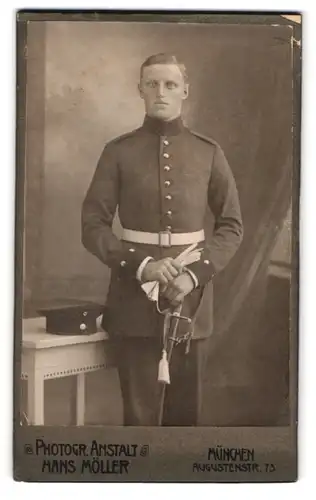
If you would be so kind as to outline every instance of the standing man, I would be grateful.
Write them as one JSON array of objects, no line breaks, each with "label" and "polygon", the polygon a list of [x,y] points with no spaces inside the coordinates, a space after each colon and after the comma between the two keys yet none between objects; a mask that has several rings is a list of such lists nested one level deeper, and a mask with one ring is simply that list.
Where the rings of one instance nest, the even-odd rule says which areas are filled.
[{"label": "standing man", "polygon": [[[182,304],[181,316],[190,318],[192,341],[175,343],[170,364],[171,384],[165,386],[162,425],[199,425],[202,394],[202,380],[205,373],[208,340],[213,329],[213,277],[227,265],[241,243],[243,230],[237,190],[231,170],[219,145],[214,141],[190,131],[183,123],[181,116],[182,104],[187,97],[189,89],[185,67],[173,55],[159,54],[150,57],[141,65],[139,91],[144,102],[146,114],[143,123],[139,128],[108,143],[103,150],[82,207],[82,241],[85,248],[112,269],[111,280],[102,324],[112,340],[116,350],[119,375],[123,400],[125,425],[158,426],[162,386],[157,379],[164,327],[164,317],[159,311],[164,308],[170,311]],[[177,261],[177,256],[194,243],[201,250],[200,259],[185,266]],[[141,284],[153,281],[159,282],[159,296],[158,305],[147,297]],[[204,228],[207,206],[214,215],[214,225],[210,241],[205,240]],[[117,207],[123,231],[122,241],[113,234],[112,222]],[[186,334],[189,323],[180,319],[177,335]]]}]

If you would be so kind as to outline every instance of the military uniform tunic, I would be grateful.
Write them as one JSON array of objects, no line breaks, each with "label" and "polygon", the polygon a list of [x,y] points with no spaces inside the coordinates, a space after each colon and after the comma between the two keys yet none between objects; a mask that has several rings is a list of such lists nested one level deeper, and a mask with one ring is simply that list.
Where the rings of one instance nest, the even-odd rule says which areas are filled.
[{"label": "military uniform tunic", "polygon": [[[149,256],[157,260],[169,256],[175,257],[189,245],[167,247],[122,241],[115,236],[112,230],[112,223],[117,207],[121,225],[126,229],[154,233],[169,231],[173,233],[188,233],[206,229],[207,239],[197,246],[203,248],[200,260],[187,266],[197,279],[198,286],[184,299],[183,313],[194,319],[193,329],[195,340],[210,337],[213,327],[213,292],[212,277],[225,267],[237,250],[242,239],[243,229],[237,190],[233,175],[222,150],[216,142],[195,133],[188,129],[179,118],[170,122],[166,122],[146,116],[141,127],[112,141],[105,146],[83,204],[82,213],[82,241],[84,246],[102,262],[111,268],[111,279],[103,317],[103,326],[112,338],[125,339],[120,348],[121,356],[133,350],[140,338],[143,352],[155,345],[151,363],[156,371],[160,353],[159,344],[162,334],[163,318],[157,311],[154,303],[148,300],[136,276],[140,264]],[[130,372],[127,378],[127,360],[125,364],[125,375],[121,372],[121,385],[124,378],[130,382],[136,372],[131,359]],[[212,226],[205,228],[206,213],[209,208],[213,216]],[[135,415],[128,419],[136,426],[138,421]],[[122,392],[129,392],[123,382]],[[132,398],[125,394],[125,401]],[[143,377],[139,376],[138,386]],[[150,358],[147,351],[146,360]]]}]

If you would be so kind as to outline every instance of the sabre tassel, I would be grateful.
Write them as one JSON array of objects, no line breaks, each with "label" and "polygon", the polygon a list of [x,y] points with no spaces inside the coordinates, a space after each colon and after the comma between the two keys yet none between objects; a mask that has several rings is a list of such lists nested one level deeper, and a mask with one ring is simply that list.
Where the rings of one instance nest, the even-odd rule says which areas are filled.
[{"label": "sabre tassel", "polygon": [[158,382],[165,384],[170,384],[169,363],[167,355],[168,337],[170,327],[171,313],[167,312],[164,319],[163,336],[163,344],[162,355],[161,359],[159,363],[158,372]]},{"label": "sabre tassel", "polygon": [[162,357],[159,363],[158,374],[158,381],[165,384],[170,384],[169,361],[168,363],[167,355],[167,351],[164,349],[162,351]]}]

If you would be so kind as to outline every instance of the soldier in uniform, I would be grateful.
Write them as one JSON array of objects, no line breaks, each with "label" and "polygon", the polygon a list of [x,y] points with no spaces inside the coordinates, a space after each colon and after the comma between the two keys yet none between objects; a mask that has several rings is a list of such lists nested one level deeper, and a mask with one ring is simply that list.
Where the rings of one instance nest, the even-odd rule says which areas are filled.
[{"label": "soldier in uniform", "polygon": [[[189,91],[188,79],[184,65],[173,55],[159,54],[150,57],[141,65],[139,91],[145,107],[144,121],[139,128],[115,139],[105,145],[82,207],[82,241],[85,248],[111,269],[111,278],[102,323],[115,347],[124,411],[124,424],[138,426],[171,425],[199,425],[202,396],[202,383],[205,373],[209,339],[213,329],[213,277],[226,266],[237,250],[242,240],[243,229],[238,195],[233,175],[222,150],[215,141],[189,130],[182,121],[181,110]],[[162,422],[158,423],[161,400],[161,384],[157,381],[158,365],[161,357],[162,335],[164,328],[164,316],[158,312],[166,307],[171,310],[182,304],[181,315],[191,319],[191,337],[190,350],[184,341],[174,345],[169,367],[171,383],[165,386],[163,405]],[[200,259],[184,266],[178,262],[177,256],[192,244],[198,244]],[[146,296],[141,284],[158,281],[160,307]],[[117,207],[122,229],[122,239],[117,239],[112,230],[112,223]],[[208,207],[214,216],[209,238],[205,237],[205,215]],[[186,321],[178,321],[179,337],[188,327]]]}]

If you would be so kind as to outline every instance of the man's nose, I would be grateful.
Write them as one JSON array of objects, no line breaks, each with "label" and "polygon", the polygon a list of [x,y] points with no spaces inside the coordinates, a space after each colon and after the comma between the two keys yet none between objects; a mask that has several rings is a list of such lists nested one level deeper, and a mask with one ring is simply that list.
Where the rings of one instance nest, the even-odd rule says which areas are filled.
[{"label": "man's nose", "polygon": [[157,87],[157,96],[159,97],[163,97],[164,93],[164,83],[162,82],[160,82]]}]

